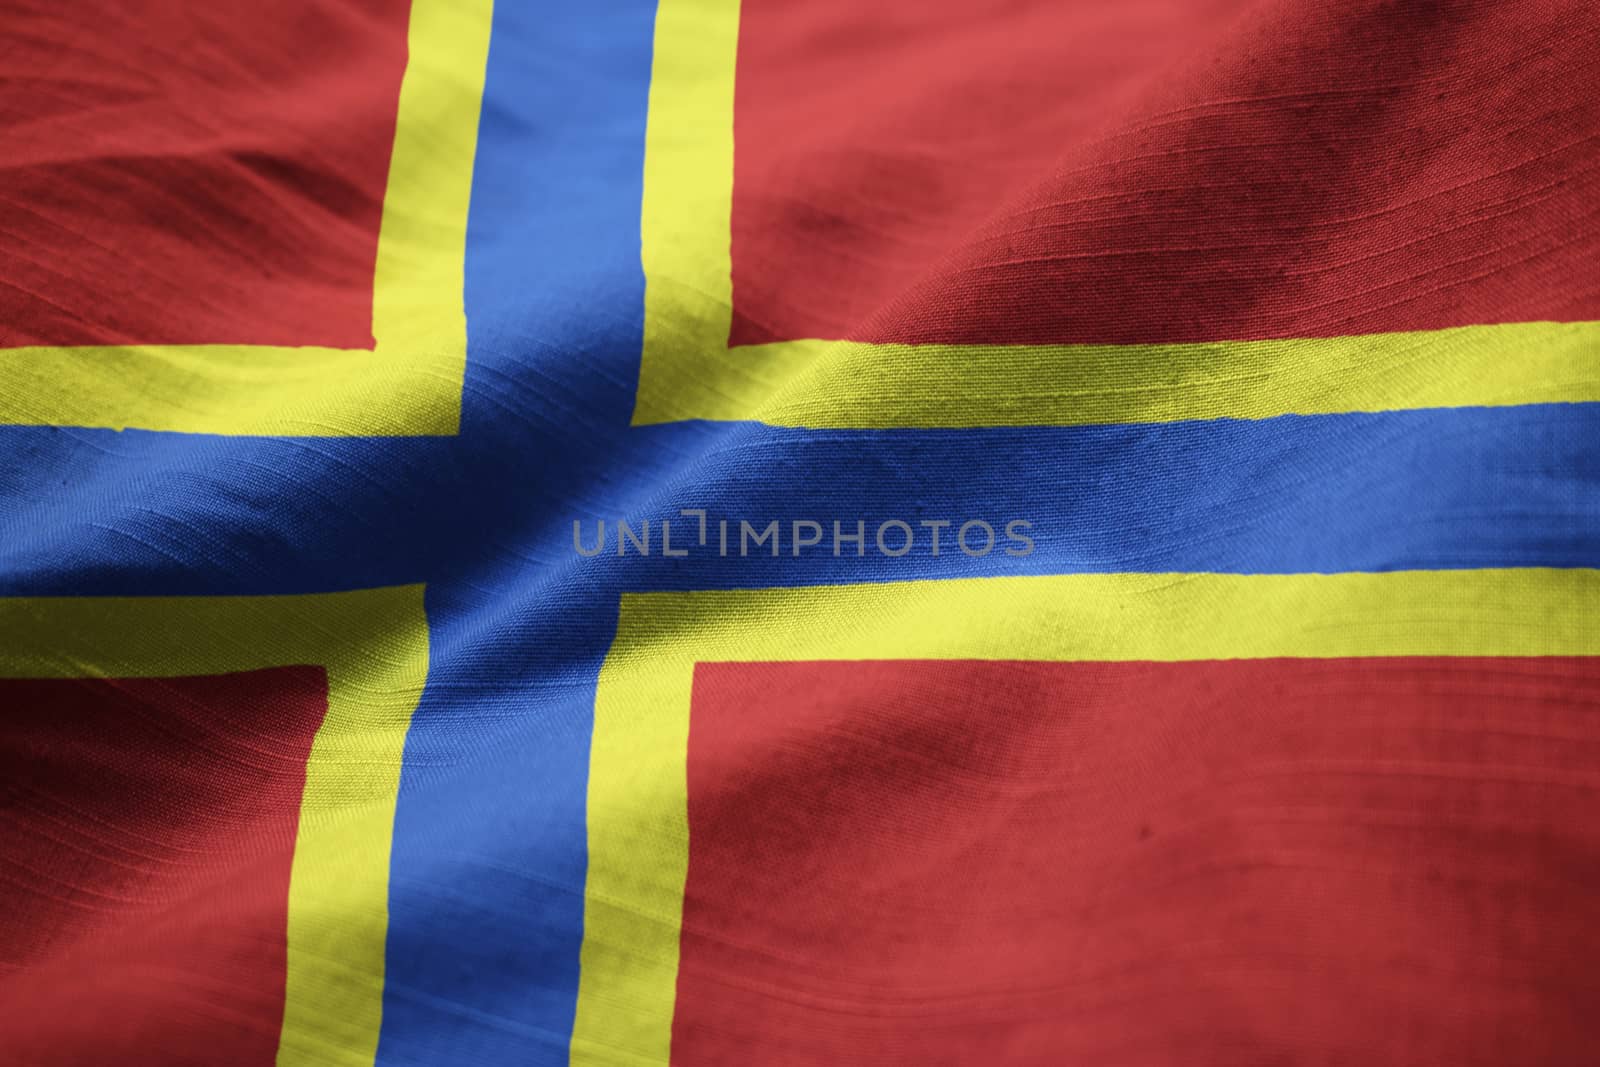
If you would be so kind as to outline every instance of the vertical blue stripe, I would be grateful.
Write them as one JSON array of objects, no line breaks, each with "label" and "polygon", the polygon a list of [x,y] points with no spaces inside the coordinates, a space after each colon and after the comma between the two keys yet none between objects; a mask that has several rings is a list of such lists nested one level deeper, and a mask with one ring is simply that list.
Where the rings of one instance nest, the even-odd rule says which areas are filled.
[{"label": "vertical blue stripe", "polygon": [[643,281],[639,258],[639,216],[654,4],[643,0],[593,7],[502,3],[495,8],[466,255],[469,353],[455,491],[441,497],[443,523],[457,527],[460,553],[441,552],[428,589],[432,670],[407,745],[394,837],[384,1023],[378,1058],[380,1064],[565,1064],[576,1000],[586,854],[585,797],[595,678],[615,626],[616,582],[585,583],[567,567],[549,517],[570,514],[624,447],[642,336]]}]

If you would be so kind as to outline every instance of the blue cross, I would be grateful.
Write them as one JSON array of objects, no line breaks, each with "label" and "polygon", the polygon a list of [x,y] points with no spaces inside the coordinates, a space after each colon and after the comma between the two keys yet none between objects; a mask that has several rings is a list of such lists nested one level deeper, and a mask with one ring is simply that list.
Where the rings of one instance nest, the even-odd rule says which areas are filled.
[{"label": "blue cross", "polygon": [[[424,581],[431,634],[430,678],[408,742],[394,841],[382,1064],[565,1063],[576,993],[585,868],[584,799],[595,682],[624,590],[789,585],[1087,571],[1319,572],[1419,568],[1600,565],[1600,405],[1566,405],[1117,427],[815,432],[739,423],[629,427],[641,343],[640,188],[654,11],[650,0],[618,0],[603,14],[592,8],[501,4],[496,12],[477,157],[467,264],[469,354],[460,435],[452,438],[274,439],[17,427],[0,430],[0,593],[7,595],[157,595],[316,592]],[[898,560],[828,553],[675,558],[575,554],[571,523],[674,518],[683,507],[751,521],[971,519],[1030,519],[1038,549],[1026,559],[918,550]]]}]

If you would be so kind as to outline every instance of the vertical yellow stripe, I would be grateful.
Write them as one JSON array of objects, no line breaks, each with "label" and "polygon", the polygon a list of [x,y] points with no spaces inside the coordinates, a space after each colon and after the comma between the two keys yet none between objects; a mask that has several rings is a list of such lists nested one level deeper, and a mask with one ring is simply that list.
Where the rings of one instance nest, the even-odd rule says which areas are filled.
[{"label": "vertical yellow stripe", "polygon": [[369,1066],[375,1059],[382,1021],[391,845],[405,739],[426,679],[429,651],[422,587],[407,587],[366,605],[373,619],[360,643],[341,638],[332,620],[323,624],[329,692],[327,715],[315,738],[308,763],[289,893],[285,1009],[277,1061],[279,1067],[330,1065]]},{"label": "vertical yellow stripe", "polygon": [[467,344],[464,302],[464,270],[471,189],[494,0],[413,0],[408,31],[408,58],[399,96],[396,131],[381,222],[374,281],[373,328],[380,377],[395,379],[396,397],[407,397],[402,385],[421,368],[441,387],[414,392],[402,402],[427,409],[411,412],[413,421],[446,433],[457,432]]},{"label": "vertical yellow stripe", "polygon": [[572,1067],[612,1064],[664,1064],[668,1063],[678,961],[681,905],[688,860],[686,757],[693,660],[684,656],[651,659],[654,649],[633,647],[622,635],[633,630],[636,601],[626,598],[616,646],[602,668],[597,691],[587,808],[589,850],[579,994],[571,1046]]},{"label": "vertical yellow stripe", "polygon": [[735,359],[727,347],[732,311],[730,232],[734,175],[734,88],[740,0],[660,0],[657,12],[645,148],[640,252],[645,276],[644,344],[634,423],[659,422],[674,411],[720,410],[729,407],[721,398],[730,378],[740,382],[739,396],[762,395],[778,385],[760,372],[761,362]]}]

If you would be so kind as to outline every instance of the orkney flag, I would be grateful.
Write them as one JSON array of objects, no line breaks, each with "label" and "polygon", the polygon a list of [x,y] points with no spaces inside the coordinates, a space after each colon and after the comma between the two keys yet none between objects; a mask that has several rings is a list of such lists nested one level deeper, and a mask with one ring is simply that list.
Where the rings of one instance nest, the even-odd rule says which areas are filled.
[{"label": "orkney flag", "polygon": [[415,0],[8,0],[0,5],[0,1055],[4,1067],[706,1067],[1582,1065],[1600,1058],[1600,7],[1591,0]]}]

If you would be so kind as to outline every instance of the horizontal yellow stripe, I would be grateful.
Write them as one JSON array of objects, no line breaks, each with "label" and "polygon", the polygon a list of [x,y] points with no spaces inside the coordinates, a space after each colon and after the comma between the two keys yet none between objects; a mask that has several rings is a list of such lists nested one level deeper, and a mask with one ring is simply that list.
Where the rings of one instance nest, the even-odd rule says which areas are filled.
[{"label": "horizontal yellow stripe", "polygon": [[623,597],[617,635],[599,676],[588,798],[589,865],[579,998],[572,1047],[573,1064],[668,1064],[683,892],[688,862],[686,766],[692,675],[695,662],[898,659],[1177,660],[1283,657],[1600,655],[1600,571],[1527,569],[1322,575],[1133,574],[981,579],[809,588],[640,594]]},{"label": "horizontal yellow stripe", "polygon": [[326,435],[428,435],[457,433],[466,356],[463,286],[468,211],[493,0],[413,0],[408,34],[409,56],[399,95],[396,131],[379,234],[373,292],[374,350],[232,345],[85,346],[0,349],[0,424],[42,424],[223,434]]},{"label": "horizontal yellow stripe", "polygon": [[458,426],[463,357],[454,342],[446,338],[434,346],[402,346],[401,351],[223,345],[144,346],[0,349],[0,424],[41,424],[122,430],[127,428],[195,433],[310,436],[455,434]]},{"label": "horizontal yellow stripe", "polygon": [[929,581],[778,589],[638,594],[625,596],[615,654],[624,658],[667,650],[699,661],[942,658],[1165,661],[1306,656],[1535,656],[1600,654],[1600,570],[1524,569],[1292,575],[1171,574],[1098,574]]},{"label": "horizontal yellow stripe", "polygon": [[1335,338],[1155,345],[931,346],[799,341],[735,348],[672,346],[650,350],[641,379],[635,423],[690,419],[753,420],[773,425],[820,428],[956,427],[1096,424],[1206,419],[1600,400],[1600,322],[1507,324]]},{"label": "horizontal yellow stripe", "polygon": [[293,665],[321,665],[328,674],[328,710],[308,757],[288,905],[288,964],[278,1065],[370,1065],[375,1058],[382,1012],[390,847],[405,735],[424,686],[428,662],[428,634],[421,585],[352,592],[298,596],[129,598],[0,598],[0,677],[165,677],[226,673]]}]

